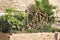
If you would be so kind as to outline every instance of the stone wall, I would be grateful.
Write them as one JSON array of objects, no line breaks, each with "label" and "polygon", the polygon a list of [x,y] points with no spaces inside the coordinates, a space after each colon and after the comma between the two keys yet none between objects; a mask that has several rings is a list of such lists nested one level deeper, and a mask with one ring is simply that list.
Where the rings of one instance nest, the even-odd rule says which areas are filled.
[{"label": "stone wall", "polygon": [[[14,7],[19,10],[24,10],[28,8],[26,7],[33,5],[35,3],[34,0],[0,0],[0,10],[4,10],[2,9],[9,7]],[[59,3],[60,5],[60,0],[49,0],[49,1],[52,5],[57,6],[60,11],[60,7]]]},{"label": "stone wall", "polygon": [[0,0],[0,12],[4,10],[5,8],[12,7],[16,8],[17,10],[24,11],[26,8],[27,10],[27,7],[34,4],[34,0]]},{"label": "stone wall", "polygon": [[11,35],[3,34],[4,35],[0,34],[0,40],[60,40],[60,33],[56,34],[58,33],[16,33]]},{"label": "stone wall", "polygon": [[13,35],[9,37],[11,37],[10,40],[54,40],[55,38],[54,37],[54,33],[22,33],[18,34],[11,34]]}]

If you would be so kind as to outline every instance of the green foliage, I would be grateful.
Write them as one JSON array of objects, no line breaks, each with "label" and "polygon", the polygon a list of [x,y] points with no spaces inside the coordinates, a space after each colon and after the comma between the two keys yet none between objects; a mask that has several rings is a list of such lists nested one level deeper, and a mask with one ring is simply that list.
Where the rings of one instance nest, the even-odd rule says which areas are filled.
[{"label": "green foliage", "polygon": [[[48,18],[49,23],[52,22],[53,24],[54,18],[54,13],[53,9],[57,8],[56,7],[50,4],[48,0],[35,0],[35,5],[33,5],[30,7],[30,11],[33,12],[38,9],[42,14],[43,14],[47,13],[49,20]],[[31,12],[31,14],[32,14],[32,13]],[[52,20],[51,21],[51,19],[52,19]]]},{"label": "green foliage", "polygon": [[33,29],[29,29],[25,32],[31,33],[35,33],[40,32],[39,30]]},{"label": "green foliage", "polygon": [[45,25],[45,26],[40,28],[40,32],[60,32],[60,29],[52,27],[50,26],[52,25]]},{"label": "green foliage", "polygon": [[40,28],[40,32],[51,32],[52,30],[51,29],[51,25],[43,25],[45,26]]},{"label": "green foliage", "polygon": [[[40,2],[39,8],[42,13],[47,13],[48,17],[50,22],[53,22],[55,20],[52,21],[51,19],[54,19],[54,12],[51,10],[55,9],[55,6],[51,5],[50,4],[48,0],[44,0],[38,1],[37,0],[34,2]],[[38,7],[38,4],[37,5]]]},{"label": "green foliage", "polygon": [[53,31],[50,32],[60,32],[60,29],[58,28],[53,28],[52,26],[51,30]]},{"label": "green foliage", "polygon": [[[55,18],[54,17],[54,13],[53,9],[55,9],[55,6],[51,5],[48,0],[35,0],[35,4],[30,7],[30,12],[33,12],[29,14],[29,20],[32,20],[35,14],[35,12],[34,14],[35,10],[39,10],[41,13],[41,14],[45,15],[46,12],[48,19],[48,23],[54,23]],[[46,20],[46,19],[47,18],[43,19]],[[38,17],[38,19],[39,19],[39,18]],[[41,19],[41,21],[42,21],[42,20]]]},{"label": "green foliage", "polygon": [[21,12],[17,11],[14,9],[7,8],[5,11],[7,14],[0,16],[0,30],[3,32],[11,32],[11,29],[13,31],[14,30],[18,30],[22,31],[22,28],[25,26],[26,14],[25,14]]},{"label": "green foliage", "polygon": [[[28,22],[30,24],[32,29],[27,29],[26,32],[55,32],[55,31],[60,31],[60,29],[52,28],[51,25],[54,22],[54,16],[53,15],[54,12],[52,10],[55,9],[55,7],[49,4],[48,0],[35,0],[35,4],[31,6],[31,8],[30,8],[30,12],[32,12],[32,13],[29,13],[29,15],[26,15],[25,13],[22,12],[19,12],[19,11],[15,10],[15,8],[7,8],[5,9],[5,13],[7,13],[7,14],[0,16],[0,31],[2,31],[2,32],[11,32],[11,31],[15,31],[16,30],[17,31],[18,30],[18,31],[22,31],[23,28],[25,28],[26,16],[28,16]],[[35,17],[35,11],[38,10],[41,12],[41,14],[45,14],[46,13],[48,16],[47,16],[48,17],[48,24],[44,24],[44,26],[40,24],[39,22],[41,22],[42,20],[38,20],[38,23],[36,22],[35,23],[32,23],[33,19]],[[35,26],[36,24],[35,23],[37,23],[37,27],[32,27],[32,26]],[[44,17],[45,19],[44,19],[44,22],[47,19]],[[40,16],[37,18],[40,19]],[[36,18],[35,21],[37,20]],[[39,16],[40,14],[38,14]],[[34,25],[31,24],[34,24]],[[42,27],[41,27],[42,26]],[[25,30],[24,31],[25,31]]]},{"label": "green foliage", "polygon": [[[0,31],[5,32],[9,32],[11,30],[10,27],[7,26],[11,26],[7,21],[7,19],[6,21],[4,16],[1,16],[0,19]],[[4,18],[3,19],[3,17],[4,17]],[[8,31],[8,29],[9,29],[9,30]]]},{"label": "green foliage", "polygon": [[36,10],[37,8],[40,9],[41,12],[43,13],[47,12],[45,13],[51,14],[53,9],[55,9],[55,7],[51,5],[50,4],[48,0],[44,0],[38,1],[40,0],[35,0],[35,4],[36,2],[35,6]]},{"label": "green foliage", "polygon": [[[39,10],[41,14],[43,14],[45,17],[44,17],[43,21],[45,24],[44,25],[40,25],[40,22],[42,22],[42,20],[40,20],[41,15],[39,14],[37,16],[39,16],[39,17],[37,17],[38,19],[37,27],[35,27],[35,29],[34,28],[32,30],[29,30],[29,31],[33,31],[33,30],[39,30],[39,32],[52,32],[53,30],[52,29],[54,29],[54,31],[57,31],[54,28],[51,28],[51,26],[54,22],[55,21],[55,18],[54,18],[54,12],[53,9],[55,9],[56,7],[50,4],[48,0],[35,0],[35,4],[30,7],[29,10],[30,12],[33,12],[28,15],[28,17],[29,19],[28,20],[29,20],[29,24],[31,25],[32,24],[35,26],[36,25],[36,22],[34,24],[32,23],[34,17],[35,17],[35,12],[36,10]],[[45,16],[45,14],[47,15]],[[45,22],[47,22],[47,24]],[[37,19],[36,19],[37,22]],[[45,21],[48,20],[48,21]],[[46,18],[46,17],[48,17]],[[43,18],[43,17],[42,17]]]},{"label": "green foliage", "polygon": [[33,33],[44,32],[54,32],[52,33],[56,32],[60,32],[60,29],[52,27],[50,26],[52,25],[48,25],[48,27],[46,24],[45,26],[40,28],[41,29],[36,30],[38,29],[29,29],[25,31],[29,33]]},{"label": "green foliage", "polygon": [[18,11],[14,9],[16,8],[13,8],[9,7],[5,9],[6,14],[7,13],[15,12]]}]

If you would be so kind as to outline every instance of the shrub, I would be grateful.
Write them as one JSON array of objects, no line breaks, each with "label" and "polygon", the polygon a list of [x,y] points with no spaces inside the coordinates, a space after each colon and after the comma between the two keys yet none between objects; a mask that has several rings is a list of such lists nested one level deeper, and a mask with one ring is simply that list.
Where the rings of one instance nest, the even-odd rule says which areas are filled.
[{"label": "shrub", "polygon": [[5,32],[12,32],[14,30],[22,31],[22,29],[25,25],[26,14],[25,14],[22,12],[16,11],[18,10],[13,10],[9,8],[8,7],[5,11],[7,14],[0,16],[0,31]]}]

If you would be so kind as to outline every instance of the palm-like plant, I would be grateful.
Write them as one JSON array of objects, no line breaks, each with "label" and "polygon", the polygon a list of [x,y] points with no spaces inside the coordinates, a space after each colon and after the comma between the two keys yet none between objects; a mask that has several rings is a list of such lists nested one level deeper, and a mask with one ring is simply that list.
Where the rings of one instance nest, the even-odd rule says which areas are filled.
[{"label": "palm-like plant", "polygon": [[[31,15],[32,17],[33,18],[34,18],[35,13],[34,12],[35,10],[39,10],[39,13],[41,13],[36,15],[40,16],[35,19],[37,20],[41,19],[40,20],[40,22],[43,22],[42,24],[46,25],[44,23],[45,22],[50,23],[48,24],[53,23],[54,19],[54,14],[53,16],[54,12],[51,10],[55,9],[55,6],[50,5],[50,4],[48,0],[35,0],[35,5],[32,5],[30,9],[30,13],[31,12],[33,12],[33,16],[32,13],[28,15]],[[35,21],[33,19],[32,20]],[[39,20],[38,22],[39,23]],[[33,24],[34,24],[34,23],[33,22]],[[37,18],[38,18],[38,19],[37,19]],[[40,25],[40,24],[39,24],[39,25]]]}]

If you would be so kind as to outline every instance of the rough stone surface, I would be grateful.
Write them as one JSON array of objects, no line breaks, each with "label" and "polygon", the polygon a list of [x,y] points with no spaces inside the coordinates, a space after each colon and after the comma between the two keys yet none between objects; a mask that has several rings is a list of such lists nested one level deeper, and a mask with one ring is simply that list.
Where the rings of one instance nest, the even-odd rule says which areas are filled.
[{"label": "rough stone surface", "polygon": [[2,36],[0,33],[0,40],[55,40],[55,33],[16,33],[8,36],[3,34]]},{"label": "rough stone surface", "polygon": [[60,32],[58,35],[58,40],[60,40]]},{"label": "rough stone surface", "polygon": [[18,34],[11,34],[13,35],[9,37],[11,37],[10,40],[54,40],[54,33],[22,33]]},{"label": "rough stone surface", "polygon": [[11,35],[4,34],[0,34],[0,40],[60,40],[60,33],[55,34],[57,33],[49,33],[45,32],[47,33],[14,33]]},{"label": "rough stone surface", "polygon": [[[34,0],[0,0],[0,10],[4,10],[2,9],[9,7],[14,7],[19,10],[24,10],[28,8],[26,7],[33,5],[35,3]],[[58,7],[58,10],[60,10],[60,6],[59,3],[60,5],[60,0],[49,0],[49,2],[53,5]]]},{"label": "rough stone surface", "polygon": [[24,10],[28,8],[26,7],[30,7],[29,6],[34,4],[34,0],[29,0],[31,1],[27,0],[0,0],[0,12],[5,8],[9,7],[13,7],[17,9],[18,10],[24,11]]}]

